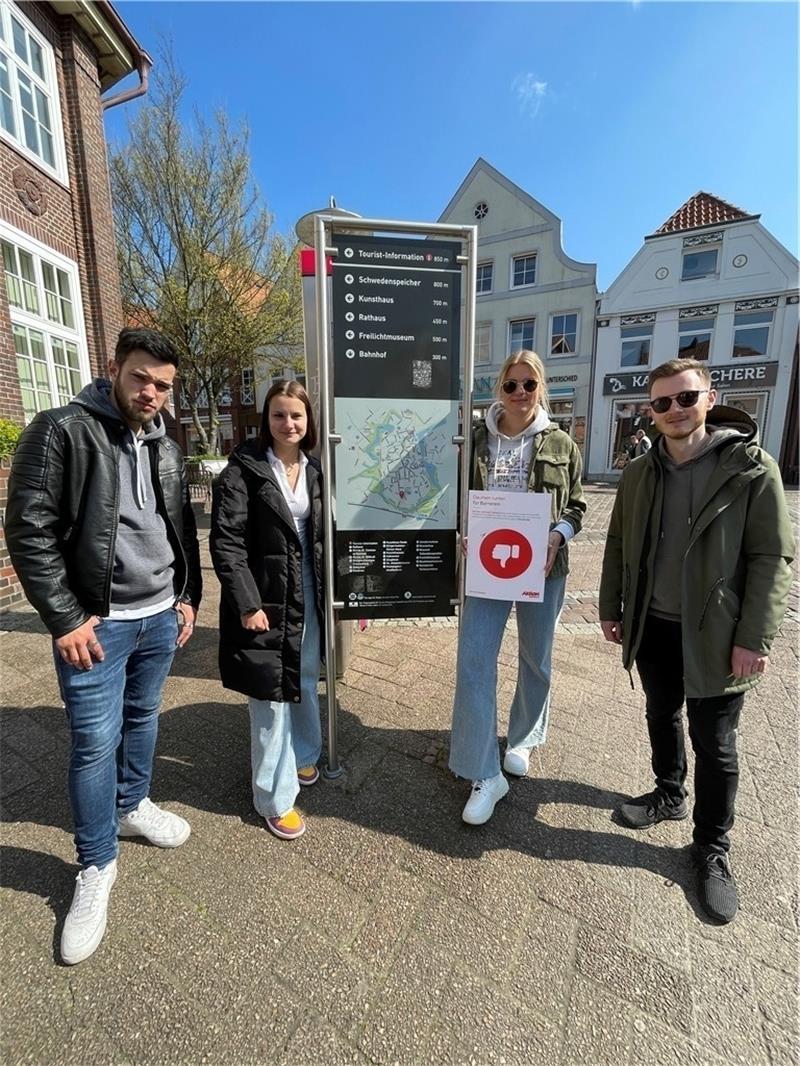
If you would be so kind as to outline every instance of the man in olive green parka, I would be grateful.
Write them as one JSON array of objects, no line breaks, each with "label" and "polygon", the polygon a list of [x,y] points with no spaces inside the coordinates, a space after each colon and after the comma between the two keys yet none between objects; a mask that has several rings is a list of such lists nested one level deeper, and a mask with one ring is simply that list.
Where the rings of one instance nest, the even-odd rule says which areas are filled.
[{"label": "man in olive green parka", "polygon": [[662,364],[649,374],[652,419],[657,433],[651,450],[624,468],[608,531],[602,572],[599,609],[604,638],[622,645],[623,665],[630,671],[635,662],[645,693],[655,790],[622,804],[618,813],[624,824],[637,829],[687,817],[685,780],[687,768],[681,710],[685,698],[690,737],[696,759],[693,849],[700,904],[718,922],[732,921],[738,909],[738,895],[728,855],[738,777],[736,734],[745,691],[756,684],[767,667],[769,650],[783,617],[789,593],[794,542],[777,464],[757,443],[757,426],[744,412],[716,405],[707,366],[686,358]]}]

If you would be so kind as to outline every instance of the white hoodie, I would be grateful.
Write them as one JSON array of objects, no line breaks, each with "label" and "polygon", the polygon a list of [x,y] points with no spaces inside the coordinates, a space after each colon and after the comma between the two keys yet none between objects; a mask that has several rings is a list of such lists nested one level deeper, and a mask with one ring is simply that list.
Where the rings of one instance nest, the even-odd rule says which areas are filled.
[{"label": "white hoodie", "polygon": [[[528,491],[528,474],[534,450],[534,438],[550,424],[549,414],[544,408],[540,407],[533,421],[515,436],[505,436],[498,427],[498,421],[504,410],[502,402],[495,402],[486,414],[485,420],[488,433],[489,461],[487,490],[521,492]],[[565,543],[574,536],[574,529],[568,521],[554,523],[552,529],[561,533]]]},{"label": "white hoodie", "polygon": [[504,410],[502,403],[496,402],[490,407],[485,419],[488,432],[489,454],[490,460],[487,489],[499,491],[526,492],[528,487],[528,473],[534,449],[534,437],[548,426],[550,421],[547,411],[540,407],[533,421],[515,436],[506,436],[498,427],[498,421]]}]

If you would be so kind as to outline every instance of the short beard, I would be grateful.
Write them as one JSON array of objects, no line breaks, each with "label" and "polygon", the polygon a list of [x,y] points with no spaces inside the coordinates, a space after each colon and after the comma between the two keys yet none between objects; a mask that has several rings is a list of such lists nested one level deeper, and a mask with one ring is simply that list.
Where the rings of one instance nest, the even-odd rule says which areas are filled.
[{"label": "short beard", "polygon": [[135,422],[142,426],[147,425],[153,421],[160,412],[157,410],[150,414],[135,406],[120,395],[117,386],[118,382],[115,380],[112,386],[112,393],[114,402],[120,411],[129,422]]}]

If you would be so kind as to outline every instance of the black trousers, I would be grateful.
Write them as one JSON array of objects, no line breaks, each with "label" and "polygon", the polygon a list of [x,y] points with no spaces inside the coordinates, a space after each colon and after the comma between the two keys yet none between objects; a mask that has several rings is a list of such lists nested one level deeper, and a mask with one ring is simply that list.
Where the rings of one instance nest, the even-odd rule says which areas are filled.
[{"label": "black trousers", "polygon": [[[704,698],[687,698],[686,703],[690,737],[695,756],[694,842],[699,846],[725,854],[730,846],[728,833],[734,823],[734,807],[739,775],[736,736],[744,695],[736,694]],[[652,754],[652,766],[657,786],[676,802],[686,797],[687,764],[682,717],[684,694],[681,624],[648,615],[636,663],[646,697],[646,715]]]}]

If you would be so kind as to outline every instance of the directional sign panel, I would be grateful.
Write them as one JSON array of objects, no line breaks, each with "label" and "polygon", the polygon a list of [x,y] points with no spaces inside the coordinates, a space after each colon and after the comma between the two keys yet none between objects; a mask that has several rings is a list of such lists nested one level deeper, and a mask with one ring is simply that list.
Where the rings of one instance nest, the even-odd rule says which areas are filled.
[{"label": "directional sign panel", "polygon": [[340,235],[332,235],[338,252],[334,262],[333,293],[333,336],[335,392],[337,396],[436,399],[459,399],[460,287],[461,271],[454,260],[460,247],[454,243]]},{"label": "directional sign panel", "polygon": [[455,595],[455,540],[458,482],[458,449],[452,442],[459,429],[460,361],[460,242],[334,234],[333,287],[332,307],[334,422],[342,441],[335,450],[336,480],[336,599],[345,603],[341,617],[408,617],[454,613],[450,601]]}]

